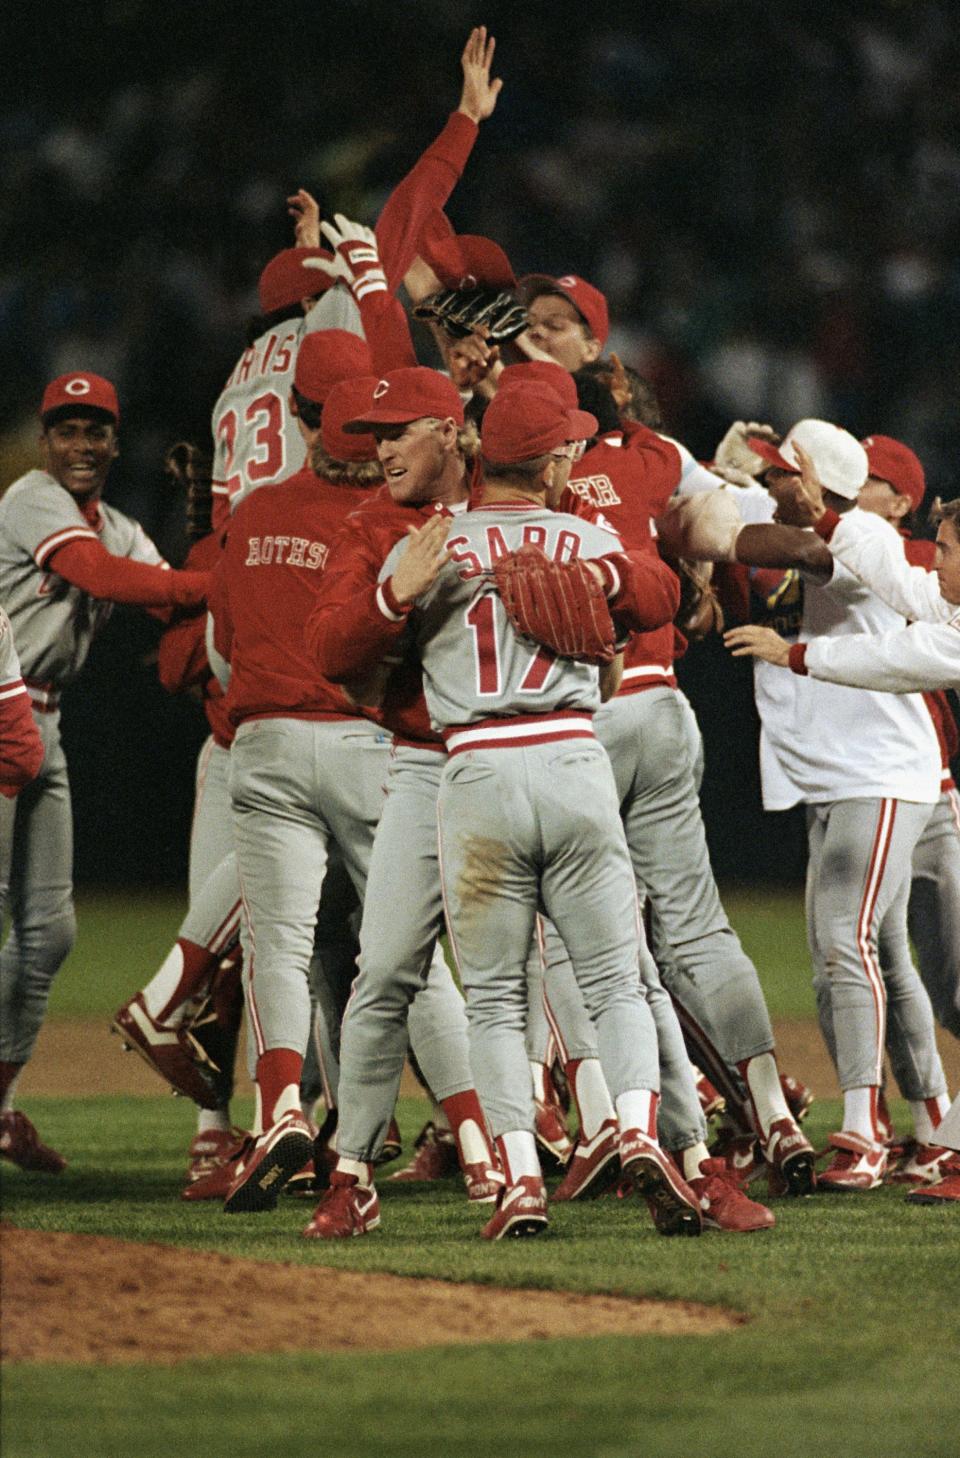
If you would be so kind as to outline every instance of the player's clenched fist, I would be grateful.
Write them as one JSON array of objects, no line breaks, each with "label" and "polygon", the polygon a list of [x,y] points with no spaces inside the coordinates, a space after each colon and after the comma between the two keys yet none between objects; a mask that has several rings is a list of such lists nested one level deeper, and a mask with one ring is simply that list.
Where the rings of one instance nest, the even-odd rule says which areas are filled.
[{"label": "player's clenched fist", "polygon": [[450,517],[434,515],[420,528],[409,527],[407,543],[391,579],[391,589],[394,597],[401,606],[410,604],[430,587],[451,555],[445,544],[450,522]]}]

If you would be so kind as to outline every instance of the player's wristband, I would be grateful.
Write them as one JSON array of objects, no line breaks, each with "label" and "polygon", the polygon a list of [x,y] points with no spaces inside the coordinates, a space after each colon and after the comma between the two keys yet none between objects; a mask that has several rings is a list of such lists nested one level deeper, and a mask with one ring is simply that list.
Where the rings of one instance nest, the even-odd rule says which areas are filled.
[{"label": "player's wristband", "polygon": [[789,649],[788,666],[795,673],[806,677],[808,673],[805,662],[807,643],[801,642],[791,645]]},{"label": "player's wristband", "polygon": [[621,576],[614,557],[609,555],[604,557],[593,559],[593,564],[599,568],[603,575],[603,587],[606,598],[610,600],[616,598],[621,589]]},{"label": "player's wristband", "polygon": [[402,621],[411,611],[413,604],[401,604],[396,597],[392,585],[392,578],[389,578],[378,586],[376,596],[378,606],[385,617],[395,622]]},{"label": "player's wristband", "polygon": [[841,520],[840,515],[828,506],[814,524],[813,530],[825,541],[829,542],[835,529]]}]

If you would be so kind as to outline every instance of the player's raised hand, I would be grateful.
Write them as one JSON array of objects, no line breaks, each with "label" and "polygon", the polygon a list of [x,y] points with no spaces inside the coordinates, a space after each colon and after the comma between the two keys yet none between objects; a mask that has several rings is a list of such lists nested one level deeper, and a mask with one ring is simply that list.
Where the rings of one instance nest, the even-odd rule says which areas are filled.
[{"label": "player's raised hand", "polygon": [[759,438],[778,443],[780,438],[770,426],[755,422],[734,421],[718,445],[714,455],[713,470],[731,484],[743,487],[754,486],[758,477],[770,464],[748,446],[749,438]]},{"label": "player's raised hand", "polygon": [[286,199],[288,212],[294,220],[295,247],[318,247],[320,243],[320,220],[319,207],[315,199],[305,189],[299,188],[296,193]]},{"label": "player's raised hand", "polygon": [[724,635],[724,643],[735,657],[746,656],[753,656],[775,665],[789,667],[789,644],[772,629],[758,625],[744,625],[727,631]]},{"label": "player's raised hand", "polygon": [[817,521],[824,513],[826,509],[823,500],[823,487],[817,476],[815,467],[809,455],[794,440],[793,447],[800,470],[800,487],[804,501],[809,511],[811,522]]},{"label": "player's raised hand", "polygon": [[408,539],[391,579],[391,588],[396,601],[402,605],[410,604],[433,584],[442,568],[452,555],[445,544],[451,518],[437,514],[433,516],[420,528],[408,527]]},{"label": "player's raised hand", "polygon": [[373,229],[349,219],[343,213],[336,213],[332,224],[325,220],[320,223],[320,230],[331,246],[337,259],[342,260],[346,267],[345,277],[357,302],[370,293],[387,291],[387,280],[380,260],[377,239]]},{"label": "player's raised hand", "polygon": [[501,79],[490,80],[490,73],[495,47],[495,39],[487,36],[486,26],[479,26],[472,30],[462,53],[461,62],[464,78],[462,94],[458,110],[477,123],[488,118],[494,110],[503,83]]}]

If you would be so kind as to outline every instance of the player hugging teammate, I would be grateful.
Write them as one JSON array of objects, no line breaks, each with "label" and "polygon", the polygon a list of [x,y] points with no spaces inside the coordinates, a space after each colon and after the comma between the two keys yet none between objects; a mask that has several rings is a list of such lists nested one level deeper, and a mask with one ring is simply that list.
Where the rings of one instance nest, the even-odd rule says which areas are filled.
[{"label": "player hugging teammate", "polygon": [[[799,1126],[812,1095],[780,1071],[759,978],[725,915],[712,873],[698,800],[702,741],[674,669],[689,639],[722,625],[724,612],[798,630],[801,649],[739,627],[730,643],[775,655],[756,671],[765,803],[806,805],[811,845],[809,916],[820,1024],[844,1088],[844,1115],[820,1187],[859,1192],[896,1178],[939,1200],[956,1199],[952,1123],[928,1005],[905,938],[912,876],[919,912],[922,972],[944,1025],[958,1031],[960,830],[949,772],[950,710],[897,680],[843,688],[843,635],[903,631],[907,615],[954,624],[921,587],[890,593],[855,542],[902,543],[894,526],[922,499],[922,468],[906,447],[876,435],[861,445],[827,422],[800,422],[781,443],[771,427],[734,425],[708,468],[665,433],[648,386],[606,349],[610,324],[604,294],[577,274],[517,276],[494,240],[455,233],[443,210],[498,95],[491,38],[479,26],[464,47],[461,104],[369,228],[294,194],[295,245],[270,260],[259,279],[260,314],[213,410],[213,475],[186,572],[171,573],[136,526],[100,501],[120,418],[111,385],[83,372],[52,382],[42,404],[44,468],[12,486],[0,504],[0,571],[23,673],[7,652],[0,700],[19,721],[4,744],[0,836],[13,927],[0,958],[3,1021],[0,1153],[27,1169],[63,1168],[13,1102],[16,1079],[33,1046],[51,978],[72,942],[66,773],[57,735],[56,700],[112,600],[179,608],[161,644],[161,676],[171,691],[201,685],[212,735],[199,760],[188,913],[161,968],[117,1013],[114,1027],[163,1077],[200,1107],[183,1198],[222,1202],[227,1213],[270,1212],[284,1188],[321,1196],[303,1234],[312,1240],[365,1236],[382,1220],[374,1167],[400,1150],[393,1110],[408,1057],[433,1104],[404,1181],[460,1175],[485,1239],[537,1235],[554,1207],[610,1188],[637,1195],[663,1236],[769,1230],[775,1215],[744,1188],[763,1177],[769,1197],[806,1197],[818,1187],[814,1153]],[[228,1107],[242,1002],[257,1100],[252,1129],[234,1129]],[[914,1141],[895,1151],[882,1097],[884,1049],[914,1116]],[[431,329],[448,374],[418,363],[399,286]],[[202,464],[186,462],[195,504],[204,497]],[[569,1138],[557,1083],[569,1094],[577,1128]],[[24,720],[22,684],[33,700],[36,728]],[[723,1114],[712,1149],[706,1120]],[[456,982],[439,943],[446,930]]]}]

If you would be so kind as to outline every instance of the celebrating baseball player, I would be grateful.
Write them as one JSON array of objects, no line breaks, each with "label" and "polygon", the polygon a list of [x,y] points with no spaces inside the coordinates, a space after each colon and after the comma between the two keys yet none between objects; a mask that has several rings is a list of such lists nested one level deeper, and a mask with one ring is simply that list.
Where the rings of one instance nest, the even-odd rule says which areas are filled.
[{"label": "celebrating baseball player", "polygon": [[59,690],[80,672],[92,642],[117,602],[159,609],[202,603],[209,583],[206,573],[171,571],[138,523],[100,499],[113,461],[118,453],[119,406],[113,384],[97,375],[78,370],[48,383],[40,406],[42,467],[13,482],[0,501],[0,590],[15,631],[25,685],[31,699],[45,755],[37,777],[15,799],[0,799],[0,905],[11,914],[11,929],[0,955],[0,1153],[24,1167],[55,1173],[64,1168],[64,1158],[41,1143],[32,1124],[14,1105],[16,1079],[31,1055],[44,1015],[52,979],[74,944],[75,922],[72,898],[72,828],[67,767],[59,736]]}]

